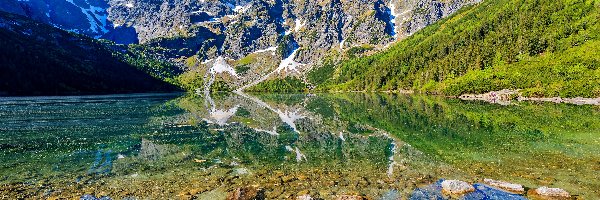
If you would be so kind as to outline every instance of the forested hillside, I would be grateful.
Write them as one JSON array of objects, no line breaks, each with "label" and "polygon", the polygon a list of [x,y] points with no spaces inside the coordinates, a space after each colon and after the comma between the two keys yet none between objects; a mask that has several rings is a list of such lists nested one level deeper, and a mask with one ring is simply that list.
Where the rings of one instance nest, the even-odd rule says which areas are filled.
[{"label": "forested hillside", "polygon": [[88,37],[67,32],[42,23],[36,22],[21,16],[0,12],[0,95],[70,95],[145,92],[174,91],[178,88],[150,75],[159,76],[158,72],[154,73],[152,69],[161,69],[158,64],[150,59],[141,58],[133,54],[128,54],[127,47],[115,49],[108,45]]},{"label": "forested hillside", "polygon": [[427,27],[383,52],[367,57],[351,59],[335,66],[334,71],[314,69],[308,78],[312,81],[311,77],[331,77],[326,80],[318,80],[320,90],[339,91],[373,91],[409,89],[420,92],[449,95],[458,95],[468,93],[481,93],[503,89],[522,89],[521,93],[526,96],[596,97],[600,96],[600,1],[596,0],[490,0],[466,8],[447,18]]}]

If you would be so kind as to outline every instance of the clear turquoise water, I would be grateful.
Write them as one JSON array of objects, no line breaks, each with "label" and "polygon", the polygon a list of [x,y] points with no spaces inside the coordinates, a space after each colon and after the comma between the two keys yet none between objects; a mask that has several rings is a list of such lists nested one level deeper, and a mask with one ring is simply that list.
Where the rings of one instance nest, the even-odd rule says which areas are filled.
[{"label": "clear turquoise water", "polygon": [[505,106],[437,97],[355,93],[311,95],[296,94],[284,95],[217,94],[207,98],[172,94],[153,94],[73,97],[34,97],[0,98],[0,196],[11,199],[18,198],[38,199],[56,197],[77,198],[85,194],[123,198],[182,198],[219,199],[235,187],[254,186],[263,188],[270,199],[293,198],[303,194],[328,199],[340,194],[360,194],[376,199],[393,191],[406,198],[414,188],[429,184],[441,178],[454,178],[477,183],[486,177],[522,184],[532,188],[543,186],[560,187],[583,199],[600,199],[600,108],[596,106],[579,106],[559,104],[521,102],[515,105]]}]

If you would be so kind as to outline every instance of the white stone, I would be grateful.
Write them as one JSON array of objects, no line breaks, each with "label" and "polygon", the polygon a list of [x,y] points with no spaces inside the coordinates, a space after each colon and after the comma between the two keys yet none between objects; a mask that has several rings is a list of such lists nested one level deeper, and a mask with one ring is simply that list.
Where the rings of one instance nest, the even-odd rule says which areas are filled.
[{"label": "white stone", "polygon": [[501,181],[490,179],[484,179],[484,183],[494,187],[500,188],[500,189],[515,193],[521,194],[525,192],[525,191],[522,185]]},{"label": "white stone", "polygon": [[459,195],[464,194],[475,191],[475,188],[470,184],[463,181],[457,180],[446,180],[441,183],[442,187],[442,192],[448,194],[452,194]]},{"label": "white stone", "polygon": [[556,188],[540,187],[535,190],[535,193],[541,196],[554,197],[566,198],[570,198],[571,196],[568,192],[560,188]]}]

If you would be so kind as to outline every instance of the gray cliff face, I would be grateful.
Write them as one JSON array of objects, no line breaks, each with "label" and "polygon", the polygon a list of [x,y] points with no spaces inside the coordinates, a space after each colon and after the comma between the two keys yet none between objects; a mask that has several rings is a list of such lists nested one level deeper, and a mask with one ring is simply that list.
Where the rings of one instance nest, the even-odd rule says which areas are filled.
[{"label": "gray cliff face", "polygon": [[[456,11],[463,6],[481,0],[449,0],[443,1],[421,0],[262,0],[9,0],[0,6],[0,10],[28,16],[34,19],[51,24],[63,29],[85,34],[98,38],[102,37],[121,43],[161,43],[162,38],[182,38],[187,41],[181,44],[186,50],[182,52],[172,52],[171,57],[198,55],[206,59],[222,56],[238,59],[258,50],[274,47],[291,45],[300,48],[296,61],[310,63],[323,56],[331,49],[343,49],[365,44],[376,46],[385,45],[399,38],[403,38],[432,23]],[[177,48],[177,41],[169,41],[169,48]]]}]

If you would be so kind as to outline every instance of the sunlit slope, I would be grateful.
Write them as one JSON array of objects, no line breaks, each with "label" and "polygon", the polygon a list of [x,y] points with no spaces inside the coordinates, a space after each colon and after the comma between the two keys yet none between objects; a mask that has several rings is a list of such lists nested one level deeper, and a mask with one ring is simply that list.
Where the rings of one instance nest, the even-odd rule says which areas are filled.
[{"label": "sunlit slope", "polygon": [[342,63],[336,67],[330,78],[318,86],[323,90],[346,91],[361,91],[410,89],[415,91],[449,95],[458,95],[466,93],[480,93],[503,89],[522,89],[523,94],[529,96],[596,97],[600,96],[600,27],[599,20],[600,0],[490,0],[473,6],[464,8],[459,12],[420,31],[385,51],[371,56],[353,59]]}]

